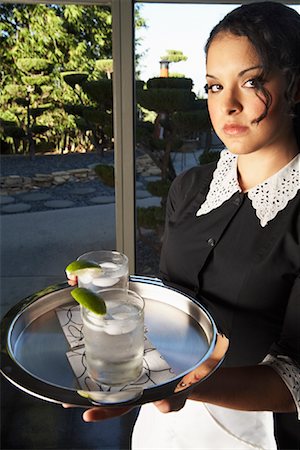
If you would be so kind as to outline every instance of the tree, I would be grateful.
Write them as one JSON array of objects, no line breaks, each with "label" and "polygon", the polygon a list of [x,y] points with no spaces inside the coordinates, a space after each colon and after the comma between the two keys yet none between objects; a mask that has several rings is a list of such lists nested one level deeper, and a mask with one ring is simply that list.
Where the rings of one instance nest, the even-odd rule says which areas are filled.
[{"label": "tree", "polygon": [[[101,79],[88,81],[88,73],[67,72],[62,74],[64,81],[73,89],[77,96],[79,103],[73,104],[67,104],[63,106],[66,112],[74,116],[78,127],[85,133],[90,132],[94,148],[102,154],[104,147],[110,147],[112,136],[112,81],[109,77]],[[101,67],[111,67],[110,63],[106,66],[101,63]]]},{"label": "tree", "polygon": [[[86,81],[93,82],[99,79],[110,77],[112,72],[112,20],[110,8],[106,6],[94,6],[39,4],[34,5],[16,4],[0,4],[0,54],[1,60],[0,83],[0,122],[2,139],[12,142],[16,152],[26,149],[24,142],[28,120],[28,104],[17,103],[13,97],[26,99],[28,85],[20,68],[16,62],[22,59],[47,60],[53,69],[47,72],[49,79],[49,86],[47,102],[51,103],[51,108],[36,117],[36,125],[48,127],[43,136],[49,145],[53,141],[57,147],[63,150],[70,138],[75,145],[86,140],[88,131],[82,121],[82,117],[66,112],[65,105],[72,105],[78,111],[80,105],[90,109],[88,114],[93,118],[92,109],[98,105],[91,94],[82,89],[79,97],[77,89],[65,83],[61,73],[71,72],[87,74]],[[135,7],[135,22],[137,27],[145,26],[145,22],[140,13],[140,6]],[[30,95],[30,111],[42,107],[37,103],[36,89]],[[90,135],[94,146],[98,146],[94,130]],[[45,90],[41,99],[43,104],[46,99]],[[136,57],[137,63],[139,58],[138,53]]]},{"label": "tree", "polygon": [[112,78],[113,68],[113,60],[111,59],[103,59],[95,61],[95,72],[99,72],[97,74],[99,78],[106,78],[110,79]]},{"label": "tree", "polygon": [[182,51],[178,50],[167,50],[165,55],[161,57],[161,63],[167,63],[166,75],[165,76],[169,77],[169,76],[173,77],[184,78],[184,75],[176,73],[169,74],[169,64],[172,63],[177,63],[183,61],[187,61],[188,57],[184,55]]},{"label": "tree", "polygon": [[192,89],[192,80],[188,78],[168,78],[161,77],[149,79],[144,90],[140,84],[137,90],[137,99],[139,104],[147,110],[154,111],[157,115],[153,125],[142,121],[138,122],[138,141],[156,164],[161,170],[163,181],[172,181],[176,175],[170,155],[171,151],[175,151],[181,147],[183,138],[194,131],[201,131],[205,132],[211,129],[205,100],[197,99]]},{"label": "tree", "polygon": [[[108,7],[90,6],[86,7],[70,5],[63,6],[55,5],[29,5],[1,4],[0,9],[0,37],[1,41],[0,52],[2,63],[0,78],[0,118],[3,137],[14,142],[15,151],[22,151],[26,146],[20,144],[24,138],[31,139],[28,124],[28,112],[36,115],[29,120],[36,125],[48,127],[44,135],[49,142],[54,139],[59,146],[59,137],[74,130],[76,135],[80,135],[81,131],[77,129],[74,117],[67,114],[61,105],[70,102],[76,102],[76,93],[63,82],[60,73],[67,70],[87,71],[91,75],[97,76],[95,69],[95,61],[112,57],[111,40],[111,13]],[[49,63],[48,70],[38,74],[35,64],[43,60]],[[31,68],[25,72],[18,62],[27,59],[27,64],[32,60]],[[53,106],[39,115],[37,108],[41,108],[46,100]],[[38,83],[38,76],[48,77],[47,83],[43,80]],[[36,93],[40,95],[38,105]],[[35,89],[30,89],[32,82]],[[30,96],[30,109],[28,104]],[[35,83],[31,77],[35,77]],[[90,97],[86,96],[87,102]]]},{"label": "tree", "polygon": [[[36,139],[48,131],[49,127],[41,123],[37,123],[37,119],[45,112],[51,110],[51,104],[47,103],[52,90],[51,84],[49,86],[50,78],[49,74],[52,72],[52,64],[47,60],[40,58],[21,58],[16,61],[16,65],[22,73],[21,80],[23,84],[15,86],[20,96],[16,96],[16,92],[12,92],[11,100],[12,105],[14,102],[19,106],[24,107],[26,111],[25,121],[20,123],[20,128],[25,131],[25,137],[28,142],[28,146],[30,157],[34,159],[37,144]],[[26,86],[26,94],[24,98],[24,86]],[[9,84],[6,88],[10,86]]]},{"label": "tree", "polygon": [[167,53],[163,56],[161,56],[161,60],[167,61],[171,63],[182,62],[180,61],[185,61],[189,58],[188,57],[184,55],[182,51],[178,50],[168,50],[166,51]]},{"label": "tree", "polygon": [[167,195],[170,185],[176,174],[172,161],[171,152],[179,150],[184,140],[196,131],[210,134],[211,126],[208,114],[206,100],[197,98],[192,90],[193,82],[188,78],[159,77],[147,80],[146,89],[141,81],[137,83],[137,101],[144,109],[156,112],[156,117],[153,123],[141,120],[137,122],[137,143],[151,158],[161,171],[161,180],[148,183],[147,188],[154,196],[161,197],[161,207],[138,208],[138,227],[140,238],[147,241],[151,246],[153,238],[149,240],[143,235],[141,227],[155,229],[155,236],[161,236],[163,228]]}]

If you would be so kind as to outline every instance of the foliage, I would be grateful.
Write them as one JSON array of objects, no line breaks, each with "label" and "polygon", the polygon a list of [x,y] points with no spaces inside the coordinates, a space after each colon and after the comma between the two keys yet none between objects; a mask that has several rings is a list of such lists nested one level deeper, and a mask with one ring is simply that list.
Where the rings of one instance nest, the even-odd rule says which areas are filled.
[{"label": "foliage", "polygon": [[112,105],[112,79],[87,80],[83,73],[69,73],[61,75],[73,89],[77,96],[80,103],[64,105],[65,111],[75,116],[75,122],[78,128],[91,136],[91,141],[94,148],[99,152],[103,153],[104,147],[110,147],[112,142],[113,128]]},{"label": "foliage", "polygon": [[148,90],[149,89],[178,89],[191,90],[193,86],[193,82],[192,79],[188,78],[178,78],[166,77],[168,78],[162,77],[156,77],[148,80],[146,84]]},{"label": "foliage", "polygon": [[184,55],[182,51],[176,50],[167,50],[165,55],[163,56],[161,56],[161,60],[166,61],[172,62],[177,63],[175,62],[185,61],[188,59],[187,56]]},{"label": "foliage", "polygon": [[167,180],[158,180],[156,181],[151,181],[147,183],[147,189],[153,196],[162,197],[167,197],[168,192],[171,185],[171,182]]},{"label": "foliage", "polygon": [[176,175],[171,158],[171,152],[179,149],[183,139],[195,132],[209,131],[211,127],[208,115],[206,101],[201,99],[197,99],[195,94],[192,90],[193,83],[191,79],[187,78],[168,78],[161,77],[147,80],[146,89],[137,89],[137,100],[140,106],[149,111],[153,111],[157,114],[153,124],[139,120],[137,128],[137,137],[140,147],[144,149],[154,162],[161,170],[163,181],[167,180],[172,181]]},{"label": "foliage", "polygon": [[138,92],[137,95],[138,102],[141,103],[144,108],[160,113],[164,112],[167,113],[173,113],[179,110],[186,110],[191,109],[195,100],[195,94],[187,89],[167,89],[149,89]]},{"label": "foliage", "polygon": [[157,113],[154,121],[138,121],[137,132],[137,140],[140,146],[152,159],[161,170],[162,176],[160,180],[148,183],[147,188],[152,195],[161,197],[161,207],[139,208],[137,216],[139,229],[141,235],[141,227],[154,229],[157,233],[161,235],[164,222],[167,195],[172,181],[176,176],[171,157],[171,153],[180,149],[185,138],[189,138],[194,132],[206,132],[210,134],[211,126],[208,114],[206,100],[198,99],[192,90],[193,84],[192,80],[188,78],[170,78],[161,77],[148,80],[145,88],[142,84],[137,91],[137,100],[140,106],[140,111],[145,117],[144,109]]},{"label": "foliage", "polygon": [[47,59],[34,57],[30,58],[26,57],[28,58],[20,58],[16,61],[16,65],[19,70],[25,73],[33,74],[31,73],[39,74],[40,72],[44,72],[48,73],[49,69],[51,69],[52,68]]},{"label": "foliage", "polygon": [[201,108],[190,111],[180,112],[182,111],[176,112],[173,116],[173,122],[179,134],[183,137],[187,136],[192,133],[195,129],[202,130],[206,130],[210,128],[210,120],[206,108],[206,101],[204,101],[205,108]]},{"label": "foliage", "polygon": [[102,59],[100,60],[95,61],[95,73],[98,78],[103,78],[107,77],[110,80],[113,72],[113,60],[111,59]]},{"label": "foliage", "polygon": [[[135,21],[135,29],[142,28],[147,28],[147,25],[144,18],[142,16],[142,10],[143,6],[134,2],[135,3],[134,7]],[[139,67],[141,58],[145,55],[146,52],[141,53],[140,51],[141,43],[142,39],[138,37],[135,37],[135,63],[136,69],[135,67],[136,76],[139,77],[140,75],[140,71]]]},{"label": "foliage", "polygon": [[61,72],[61,76],[64,81],[73,89],[77,88],[76,87],[76,85],[80,85],[83,82],[87,80],[89,74],[86,72],[69,71],[67,72]]},{"label": "foliage", "polygon": [[169,72],[169,77],[174,78],[183,78],[186,76],[182,73],[176,72],[171,71],[173,72]]},{"label": "foliage", "polygon": [[102,105],[103,110],[112,109],[112,81],[109,79],[100,79],[96,80],[88,81],[81,83],[81,87],[86,94],[99,105]]},{"label": "foliage", "polygon": [[114,187],[115,183],[114,172],[114,168],[113,166],[98,164],[94,167],[94,171],[104,184],[108,185],[106,186]]},{"label": "foliage", "polygon": [[137,210],[137,220],[140,228],[141,227],[155,229],[162,227],[163,227],[165,219],[165,212],[163,208],[155,206],[153,206],[146,208],[142,207],[138,207]]},{"label": "foliage", "polygon": [[135,81],[136,89],[137,91],[142,90],[144,89],[145,83],[145,82],[141,80],[137,80]]},{"label": "foliage", "polygon": [[[101,133],[86,134],[87,127],[77,128],[75,119],[84,121],[83,117],[77,115],[81,107],[91,107],[105,109],[112,109],[111,88],[107,90],[105,102],[99,101],[99,91],[94,82],[100,78],[112,73],[112,20],[110,7],[102,5],[89,6],[59,4],[21,4],[5,3],[0,5],[0,55],[1,59],[0,90],[0,118],[8,111],[15,127],[21,127],[27,137],[24,142],[15,140],[13,146],[15,153],[29,147],[23,144],[28,143],[30,131],[28,127],[28,106],[31,124],[49,126],[43,137],[53,143],[53,135],[60,145],[71,141],[76,145],[90,136],[94,147],[102,137]],[[146,26],[140,14],[140,8],[136,6],[136,27]],[[112,134],[112,120],[109,116],[105,125],[106,131]],[[52,108],[38,115],[45,103],[52,103]],[[2,129],[0,138],[12,143],[11,139]],[[29,85],[33,87],[30,91],[30,99],[26,99]],[[34,142],[38,145],[38,139],[32,136]],[[66,137],[61,140],[59,136]],[[86,81],[85,87],[82,81]]]}]

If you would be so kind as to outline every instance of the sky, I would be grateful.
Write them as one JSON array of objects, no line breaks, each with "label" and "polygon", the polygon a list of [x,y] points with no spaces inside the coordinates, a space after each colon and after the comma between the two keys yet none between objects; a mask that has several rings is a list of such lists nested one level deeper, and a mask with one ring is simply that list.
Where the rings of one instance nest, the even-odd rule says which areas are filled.
[{"label": "sky", "polygon": [[[205,63],[204,46],[211,30],[228,12],[237,7],[237,5],[219,4],[220,5],[186,4],[175,4],[143,3],[141,6],[141,15],[145,20],[147,25],[146,29],[136,31],[136,37],[141,39],[142,45],[138,47],[138,53],[146,52],[140,63],[140,79],[146,81],[150,78],[159,76],[160,68],[159,62],[161,58],[166,52],[169,49],[182,51],[184,55],[188,57],[187,61],[170,64],[169,71],[183,74],[187,77],[192,79],[194,83],[193,91],[200,96],[204,96],[205,74]],[[300,14],[300,6],[292,5]]]}]

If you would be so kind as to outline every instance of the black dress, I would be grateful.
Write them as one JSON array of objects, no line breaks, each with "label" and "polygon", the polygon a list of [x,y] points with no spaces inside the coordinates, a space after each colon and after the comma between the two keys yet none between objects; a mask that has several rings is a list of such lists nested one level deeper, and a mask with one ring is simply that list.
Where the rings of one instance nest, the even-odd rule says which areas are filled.
[{"label": "black dress", "polygon": [[166,225],[160,264],[161,276],[164,282],[197,297],[213,316],[220,331],[226,334],[230,341],[229,351],[224,364],[230,366],[258,364],[268,354],[289,356],[300,367],[300,190],[287,204],[266,226],[262,227],[250,200],[245,193],[237,192],[217,208],[197,218],[196,213],[206,198],[216,165],[214,163],[191,169],[177,177],[170,190],[167,205]]}]

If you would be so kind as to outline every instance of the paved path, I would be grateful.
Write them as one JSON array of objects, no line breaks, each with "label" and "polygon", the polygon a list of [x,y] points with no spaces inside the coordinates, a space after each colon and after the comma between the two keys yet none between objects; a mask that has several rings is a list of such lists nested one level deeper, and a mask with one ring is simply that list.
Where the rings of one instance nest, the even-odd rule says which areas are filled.
[{"label": "paved path", "polygon": [[[63,209],[84,206],[91,206],[97,204],[106,204],[114,202],[114,189],[104,185],[97,177],[96,179],[77,181],[71,181],[58,185],[50,187],[44,187],[26,192],[14,193],[8,192],[0,195],[0,214],[2,215],[54,210],[55,209]],[[61,169],[76,169],[91,166],[97,162],[111,163],[112,155],[108,155],[102,159],[98,154],[75,154],[73,155],[56,155],[44,157],[37,157],[33,162],[23,157],[5,157],[1,159],[1,173],[3,176],[12,174],[25,176],[26,175],[31,176],[38,171],[47,173],[59,168]],[[181,154],[174,154],[173,161],[176,172],[178,173],[198,163],[199,151],[195,153]],[[147,183],[160,178],[157,176],[150,176],[140,174],[136,183],[136,193],[137,199],[145,199],[151,196],[147,189]]]},{"label": "paved path", "polygon": [[[115,203],[99,205],[30,213],[4,215],[0,216],[1,244],[1,316],[16,303],[27,296],[51,284],[65,281],[64,269],[69,262],[75,259],[79,255],[89,250],[102,248],[111,249],[115,248]],[[158,205],[161,199],[155,197],[138,200],[138,206],[145,206]]]},{"label": "paved path", "polygon": [[[37,191],[33,191],[6,195],[0,195],[0,215],[23,213],[27,212],[50,211],[48,210],[71,208],[83,206],[87,206],[107,204],[115,202],[114,189],[105,186],[97,180],[90,181],[67,183],[63,186],[58,186],[50,188],[43,188]],[[149,198],[151,195],[145,187],[150,178],[136,182],[136,193],[137,199]]]},{"label": "paved path", "polygon": [[[97,191],[91,192],[91,186],[78,186],[80,192],[76,194],[81,202],[84,197],[90,202],[84,202],[85,206],[77,206],[82,204],[73,198],[74,203],[66,205],[64,201],[71,201],[70,198],[49,198],[45,192],[34,192],[23,194],[22,201],[8,201],[3,196],[1,209],[11,207],[10,211],[3,212],[0,216],[1,250],[1,316],[13,305],[27,296],[41,289],[50,284],[55,284],[65,280],[64,269],[69,262],[88,250],[106,248],[111,249],[115,248],[115,204],[113,195],[98,195]],[[160,205],[160,199],[151,196],[145,189],[145,183],[137,183],[137,206],[144,206]],[[187,155],[183,167],[181,159],[177,159],[177,172],[195,164],[195,155]],[[18,210],[20,203],[27,205],[27,211]],[[48,206],[43,205],[48,202]]]}]

